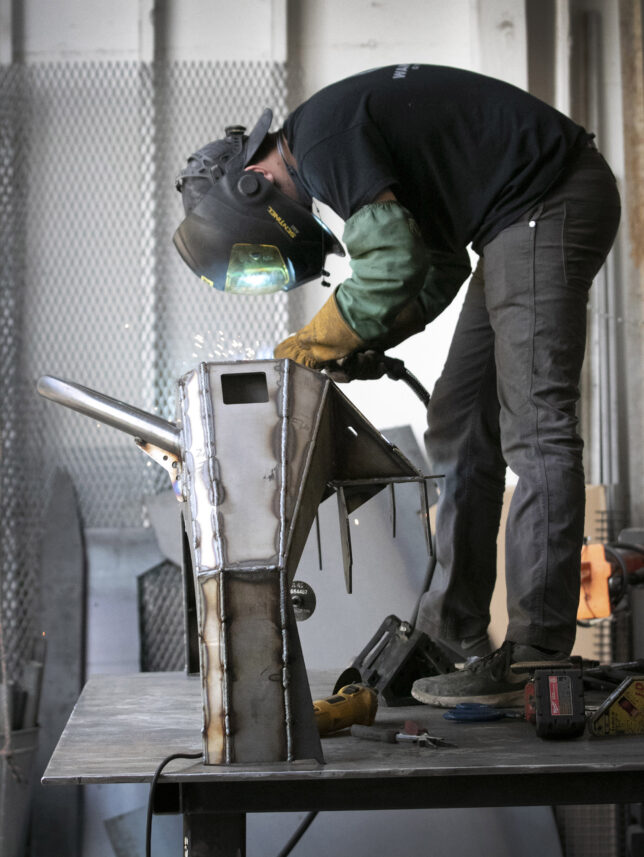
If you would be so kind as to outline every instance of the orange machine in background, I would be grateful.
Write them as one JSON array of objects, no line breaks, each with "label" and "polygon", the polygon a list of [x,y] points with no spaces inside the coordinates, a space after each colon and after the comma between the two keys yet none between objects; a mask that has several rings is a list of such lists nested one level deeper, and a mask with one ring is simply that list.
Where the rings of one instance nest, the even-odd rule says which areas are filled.
[{"label": "orange machine in background", "polygon": [[582,621],[609,617],[622,599],[629,584],[644,583],[644,545],[636,545],[619,543],[609,544],[592,543],[583,546],[581,560],[581,590],[577,619]]}]

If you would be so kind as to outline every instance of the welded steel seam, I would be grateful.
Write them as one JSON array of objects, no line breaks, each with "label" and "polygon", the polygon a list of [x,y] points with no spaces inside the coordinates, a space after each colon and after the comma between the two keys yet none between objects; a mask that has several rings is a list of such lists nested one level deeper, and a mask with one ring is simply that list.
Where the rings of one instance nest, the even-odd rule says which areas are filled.
[{"label": "welded steel seam", "polygon": [[294,761],[293,732],[289,668],[290,648],[287,601],[288,593],[288,584],[285,566],[286,528],[286,507],[288,476],[287,469],[287,459],[289,420],[289,398],[290,364],[288,360],[283,363],[284,369],[282,379],[281,402],[281,421],[280,474],[281,478],[280,491],[280,518],[278,564],[280,568],[280,620],[282,644],[282,678],[287,761]]},{"label": "welded steel seam", "polygon": [[192,548],[194,555],[194,571],[195,575],[200,565],[201,546],[201,535],[198,520],[197,497],[196,491],[191,488],[196,482],[196,469],[193,455],[191,451],[193,438],[189,409],[188,379],[194,376],[194,371],[182,378],[179,384],[179,400],[182,417],[182,428],[184,444],[183,456],[185,469],[183,490],[185,499],[189,499],[190,513],[190,519],[192,534]]},{"label": "welded steel seam", "polygon": [[[215,432],[208,364],[201,362],[198,369],[199,378],[200,412],[204,435],[209,495],[211,507],[211,521],[216,561],[221,570],[218,581],[219,595],[220,642],[219,646],[222,681],[222,699],[224,719],[225,751],[226,764],[231,764],[234,756],[231,718],[231,698],[228,625],[222,535],[219,524],[219,488],[217,478]],[[210,675],[210,666],[207,664],[206,675]]]},{"label": "welded steel seam", "polygon": [[[320,426],[325,409],[331,382],[326,380],[317,410],[315,421],[307,449],[305,462],[302,471],[301,480],[292,515],[291,520],[296,522],[302,501],[303,493],[300,487],[306,483],[314,454]],[[294,528],[290,526],[288,536],[288,542],[284,551],[288,552],[290,549]]]}]

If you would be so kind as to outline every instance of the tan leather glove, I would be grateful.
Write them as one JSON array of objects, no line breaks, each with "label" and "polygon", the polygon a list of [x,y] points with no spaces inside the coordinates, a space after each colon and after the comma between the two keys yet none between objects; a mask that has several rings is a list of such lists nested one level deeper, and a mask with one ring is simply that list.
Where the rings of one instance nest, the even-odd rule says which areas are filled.
[{"label": "tan leather glove", "polygon": [[341,359],[356,350],[364,347],[365,343],[353,330],[344,319],[341,314],[333,294],[309,323],[299,331],[276,346],[274,356],[279,359],[287,358],[313,369],[321,369],[327,362]]}]

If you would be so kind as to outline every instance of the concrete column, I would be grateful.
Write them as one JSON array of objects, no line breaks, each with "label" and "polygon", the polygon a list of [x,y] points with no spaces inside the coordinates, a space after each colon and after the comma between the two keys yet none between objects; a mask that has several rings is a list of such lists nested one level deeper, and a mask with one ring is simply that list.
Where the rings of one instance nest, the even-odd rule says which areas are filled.
[{"label": "concrete column", "polygon": [[528,77],[526,15],[525,0],[474,0],[475,25],[472,29],[474,68],[487,75],[506,81],[527,90]]},{"label": "concrete column", "polygon": [[8,65],[14,60],[13,31],[13,5],[12,0],[0,0],[0,65]]}]

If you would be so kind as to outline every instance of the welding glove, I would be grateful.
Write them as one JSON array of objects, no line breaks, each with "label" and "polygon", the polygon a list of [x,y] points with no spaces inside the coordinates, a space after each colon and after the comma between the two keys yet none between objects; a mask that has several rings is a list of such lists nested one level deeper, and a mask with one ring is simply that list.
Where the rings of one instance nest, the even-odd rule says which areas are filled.
[{"label": "welding glove", "polygon": [[299,331],[282,342],[274,349],[274,356],[279,359],[288,358],[309,368],[320,369],[328,362],[337,360],[364,346],[364,342],[346,322],[339,311],[334,293],[309,323]]},{"label": "welding glove", "polygon": [[333,362],[336,373],[339,369],[339,360],[357,358],[345,367],[343,378],[341,373],[333,380],[349,381],[381,378],[386,371],[380,359],[384,351],[424,329],[423,308],[417,300],[403,309],[394,320],[388,333],[368,344],[360,338],[344,319],[339,309],[336,292],[329,299],[308,325],[276,346],[274,353],[275,358],[289,358],[310,368],[321,369]]}]

